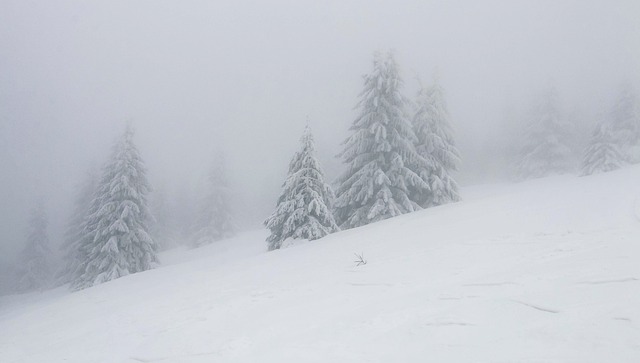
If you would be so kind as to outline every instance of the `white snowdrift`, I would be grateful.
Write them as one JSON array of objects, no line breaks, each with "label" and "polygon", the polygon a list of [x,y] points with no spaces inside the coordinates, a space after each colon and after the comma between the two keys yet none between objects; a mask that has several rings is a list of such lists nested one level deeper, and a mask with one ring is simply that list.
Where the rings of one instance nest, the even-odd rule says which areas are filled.
[{"label": "white snowdrift", "polygon": [[[197,250],[175,250],[163,255],[164,267],[134,275],[72,294],[62,288],[47,292],[0,298],[0,362],[109,362],[504,362],[640,362],[640,168],[634,167],[603,175],[587,177],[555,177],[518,184],[493,185],[463,189],[464,202],[427,210],[266,254],[265,231],[253,232]],[[367,264],[356,267],[354,253],[363,254]]]}]

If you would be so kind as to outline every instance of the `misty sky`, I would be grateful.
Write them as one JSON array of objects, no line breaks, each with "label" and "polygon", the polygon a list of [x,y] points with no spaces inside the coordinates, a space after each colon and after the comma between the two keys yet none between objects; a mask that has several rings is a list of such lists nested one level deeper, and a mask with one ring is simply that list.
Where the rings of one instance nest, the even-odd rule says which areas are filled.
[{"label": "misty sky", "polygon": [[231,176],[255,225],[271,211],[307,118],[315,133],[319,155],[330,181],[343,169],[335,156],[357,111],[353,109],[362,86],[362,75],[370,70],[373,51],[393,49],[405,80],[405,95],[414,97],[418,74],[427,84],[436,70],[445,89],[463,162],[460,178],[463,184],[483,182],[503,173],[497,154],[513,134],[533,94],[550,85],[557,87],[566,116],[588,127],[601,118],[611,104],[617,85],[628,79],[637,85],[640,75],[640,1],[275,1],[160,1],[156,0],[54,1],[0,0],[0,261],[10,259],[22,243],[28,210],[42,194],[51,218],[51,239],[58,243],[76,188],[90,166],[101,166],[115,137],[130,120],[137,130],[136,140],[148,167],[151,184],[171,195],[195,192],[218,149],[225,151]]}]

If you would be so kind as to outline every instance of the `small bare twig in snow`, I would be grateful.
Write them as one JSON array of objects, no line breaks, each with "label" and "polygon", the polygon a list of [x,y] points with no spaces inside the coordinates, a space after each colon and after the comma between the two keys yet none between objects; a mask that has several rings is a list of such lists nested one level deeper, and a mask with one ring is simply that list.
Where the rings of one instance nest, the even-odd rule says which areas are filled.
[{"label": "small bare twig in snow", "polygon": [[362,253],[360,254],[354,253],[354,254],[357,258],[356,262],[355,260],[356,266],[365,265],[367,264],[367,261],[363,258],[363,254]]}]

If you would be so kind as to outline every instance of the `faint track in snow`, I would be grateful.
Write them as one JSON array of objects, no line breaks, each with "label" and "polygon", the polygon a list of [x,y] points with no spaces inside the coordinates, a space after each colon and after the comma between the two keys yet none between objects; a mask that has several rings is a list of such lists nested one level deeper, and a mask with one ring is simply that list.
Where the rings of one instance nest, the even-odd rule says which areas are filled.
[{"label": "faint track in snow", "polygon": [[481,246],[479,247],[488,246],[509,246],[528,245],[536,244],[540,243],[535,241],[527,242],[515,242],[512,240],[503,241],[493,240],[478,240],[480,241],[475,241],[461,242],[460,244],[464,245],[473,246]]},{"label": "faint track in snow", "polygon": [[619,283],[640,281],[636,278],[634,277],[630,277],[626,278],[614,279],[602,280],[586,281],[578,282],[578,284],[596,285],[601,284]]},{"label": "faint track in snow", "polygon": [[517,285],[517,283],[513,282],[505,281],[507,282],[497,282],[477,283],[473,283],[463,284],[463,286],[469,286],[473,287],[475,286],[479,287],[486,286],[496,286],[513,285]]},{"label": "faint track in snow", "polygon": [[465,322],[455,322],[451,321],[449,322],[445,322],[427,323],[423,324],[426,326],[434,326],[438,327],[445,326],[476,326],[476,324],[469,323]]},{"label": "faint track in snow", "polygon": [[391,287],[396,285],[389,283],[348,283],[349,285],[354,286],[382,286]]},{"label": "faint track in snow", "polygon": [[558,310],[557,310],[532,304],[521,301],[515,300],[510,300],[512,301],[525,306],[535,309],[539,311],[556,314],[561,312]]},{"label": "faint track in snow", "polygon": [[157,362],[169,359],[168,357],[152,358],[133,357],[130,357],[130,359],[139,362],[144,363],[148,363]]},{"label": "faint track in snow", "polygon": [[180,359],[188,357],[196,357],[203,356],[216,355],[220,353],[217,351],[213,351],[209,352],[205,352],[186,354],[178,355],[169,357],[145,358],[137,356],[133,357],[129,358],[137,362],[146,363],[160,362],[160,361]]},{"label": "faint track in snow", "polygon": [[466,296],[451,296],[439,297],[438,300],[442,300],[444,301],[451,300],[455,300],[472,299],[480,297],[476,295],[468,295]]}]

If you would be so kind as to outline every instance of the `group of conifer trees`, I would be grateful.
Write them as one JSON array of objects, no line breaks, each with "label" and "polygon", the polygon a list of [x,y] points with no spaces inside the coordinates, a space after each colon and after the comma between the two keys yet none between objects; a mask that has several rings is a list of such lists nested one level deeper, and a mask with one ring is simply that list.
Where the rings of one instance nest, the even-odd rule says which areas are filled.
[{"label": "group of conifer trees", "polygon": [[338,230],[358,227],[414,211],[459,200],[458,187],[451,174],[456,169],[460,158],[454,143],[442,87],[435,81],[430,88],[421,88],[414,103],[402,94],[403,82],[392,53],[378,53],[374,55],[373,70],[364,77],[364,84],[357,107],[359,112],[350,129],[350,135],[343,143],[343,150],[339,155],[347,168],[335,183],[335,195],[327,182],[315,156],[312,134],[307,126],[301,141],[301,150],[294,155],[275,210],[264,222],[271,233],[267,239],[269,250],[279,249],[287,239],[318,239]]},{"label": "group of conifer trees", "polygon": [[65,263],[56,280],[51,264],[50,251],[46,229],[47,219],[41,202],[33,211],[28,226],[29,232],[26,246],[21,257],[17,290],[24,291],[46,288],[57,283],[69,283],[72,289],[82,289],[126,275],[150,269],[157,264],[157,246],[149,234],[147,226],[150,214],[147,205],[147,195],[150,189],[146,176],[145,166],[133,141],[133,130],[129,127],[114,146],[110,157],[97,178],[92,175],[78,191],[73,213],[66,232],[63,246]]},{"label": "group of conifer trees", "polygon": [[[557,92],[553,88],[540,96],[536,101],[529,115],[529,120],[518,155],[518,175],[522,180],[572,172],[574,168],[572,137],[575,133],[571,131],[569,125],[563,118],[559,109]],[[580,175],[588,175],[615,170],[626,164],[637,163],[640,159],[640,109],[635,92],[630,84],[625,84],[621,88],[612,108],[596,125],[584,151],[580,165]]]},{"label": "group of conifer trees", "polygon": [[[340,153],[345,169],[332,185],[328,183],[316,156],[313,137],[309,126],[304,130],[300,149],[293,157],[275,209],[263,224],[271,231],[267,241],[269,250],[279,249],[289,240],[315,240],[342,229],[354,228],[415,211],[460,200],[457,184],[452,175],[461,160],[453,138],[443,90],[435,78],[429,87],[421,87],[413,101],[403,95],[403,84],[393,53],[378,53],[374,55],[372,71],[363,77],[363,86],[357,105],[358,112]],[[75,290],[82,289],[127,275],[151,269],[158,264],[158,242],[166,232],[157,222],[154,229],[148,225],[153,221],[148,205],[150,188],[143,161],[133,141],[134,132],[128,127],[113,148],[111,155],[99,174],[90,173],[83,185],[77,189],[77,196],[62,246],[64,254],[64,266],[57,274],[51,264],[46,215],[42,202],[32,210],[17,279],[19,292],[67,283]],[[530,121],[520,145],[518,172],[523,179],[567,172],[571,169],[570,131],[560,115],[556,92],[551,90],[538,99],[530,115]],[[627,86],[622,89],[613,108],[596,127],[584,154],[581,167],[582,175],[611,171],[624,164],[640,162],[640,110],[633,88]],[[219,156],[210,173],[197,216],[191,224],[191,245],[196,247],[233,236],[236,232],[230,184],[227,179],[223,156]]]},{"label": "group of conifer trees", "polygon": [[[134,131],[129,126],[113,147],[110,157],[98,176],[90,172],[84,183],[77,190],[73,211],[64,236],[62,268],[56,273],[53,267],[47,232],[47,219],[42,202],[34,208],[28,224],[27,242],[21,256],[16,289],[22,292],[30,291],[68,283],[73,290],[79,290],[124,276],[150,269],[158,265],[159,233],[165,230],[158,228],[155,234],[149,224],[154,220],[150,213],[148,200],[151,189],[147,179],[145,165],[133,141]],[[235,226],[231,211],[228,186],[222,156],[211,171],[208,181],[207,191],[201,201],[199,217],[193,224],[192,245],[199,246],[232,236],[235,232]]]},{"label": "group of conifer trees", "polygon": [[615,170],[626,164],[634,164],[640,161],[640,154],[638,149],[640,145],[640,109],[635,92],[630,84],[624,84],[611,110],[606,116],[594,129],[589,144],[584,153],[581,166],[581,175],[588,175]]},{"label": "group of conifer trees", "polygon": [[58,275],[58,283],[70,283],[71,288],[75,290],[82,289],[127,275],[151,269],[158,264],[157,245],[149,233],[150,213],[147,200],[150,188],[146,175],[146,168],[138,150],[133,141],[134,132],[130,126],[126,130],[113,147],[110,157],[101,170],[100,175],[90,174],[84,184],[78,191],[71,220],[68,225],[63,246],[64,252],[64,263],[62,271]]}]

